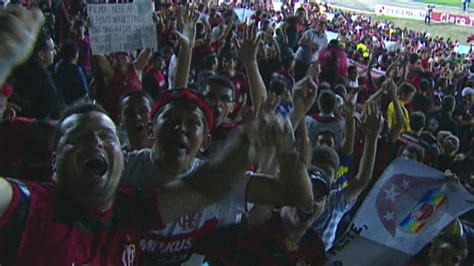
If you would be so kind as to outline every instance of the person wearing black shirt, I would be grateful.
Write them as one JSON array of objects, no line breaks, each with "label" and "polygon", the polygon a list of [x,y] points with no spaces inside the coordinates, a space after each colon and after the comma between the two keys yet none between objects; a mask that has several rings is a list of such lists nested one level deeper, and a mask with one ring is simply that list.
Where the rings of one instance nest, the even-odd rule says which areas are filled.
[{"label": "person wearing black shirt", "polygon": [[441,105],[441,109],[439,110],[428,113],[426,121],[427,121],[427,128],[433,135],[437,135],[438,131],[449,131],[454,135],[458,135],[458,126],[457,122],[452,118],[453,114],[456,103],[455,98],[449,95],[443,98]]},{"label": "person wearing black shirt", "polygon": [[47,68],[53,63],[56,52],[54,43],[50,36],[44,33],[40,33],[31,57],[25,64],[19,67],[13,76],[13,85],[16,91],[10,100],[22,108],[17,114],[20,116],[39,119],[51,118],[53,119],[58,118],[64,107],[64,102],[54,83],[53,79]]},{"label": "person wearing black shirt", "polygon": [[60,53],[61,55],[61,60],[55,65],[53,77],[54,77],[55,84],[58,90],[62,94],[65,104],[69,105],[82,98],[88,94],[88,87],[86,77],[81,68],[77,63],[79,56],[79,51],[77,46],[73,41],[68,41],[62,44]]}]

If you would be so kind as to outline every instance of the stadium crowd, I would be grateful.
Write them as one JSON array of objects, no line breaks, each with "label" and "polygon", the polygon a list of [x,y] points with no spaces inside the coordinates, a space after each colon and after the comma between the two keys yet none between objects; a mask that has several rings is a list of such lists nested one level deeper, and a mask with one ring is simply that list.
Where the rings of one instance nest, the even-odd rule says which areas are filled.
[{"label": "stadium crowd", "polygon": [[[0,12],[0,265],[201,265],[204,261],[211,265],[325,265],[326,254],[345,230],[369,191],[390,163],[398,158],[416,161],[444,172],[447,182],[458,182],[474,194],[474,51],[464,54],[457,53],[459,41],[401,28],[388,21],[377,21],[368,16],[337,10],[327,5],[303,4],[297,8],[285,2],[279,12],[264,4],[228,4],[155,2],[154,20],[159,48],[93,55],[89,31],[96,25],[88,18],[85,1],[76,0],[61,1],[37,0],[28,2],[12,1]],[[469,212],[454,220],[405,265],[474,265],[474,212]],[[234,8],[246,8],[255,11],[247,20],[241,21]]]}]

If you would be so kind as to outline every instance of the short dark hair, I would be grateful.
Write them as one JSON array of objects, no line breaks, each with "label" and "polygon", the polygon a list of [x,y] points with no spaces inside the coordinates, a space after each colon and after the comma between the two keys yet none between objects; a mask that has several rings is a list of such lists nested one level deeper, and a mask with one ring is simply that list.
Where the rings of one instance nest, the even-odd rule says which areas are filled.
[{"label": "short dark hair", "polygon": [[238,60],[238,56],[236,52],[233,50],[228,50],[230,51],[226,51],[223,55],[222,58],[228,60],[232,60],[236,61]]},{"label": "short dark hair", "polygon": [[430,81],[427,79],[422,79],[420,83],[420,90],[423,91],[429,91],[429,90],[431,86]]},{"label": "short dark hair", "polygon": [[330,165],[336,172],[339,167],[340,164],[339,157],[336,151],[332,148],[325,146],[317,146],[313,149],[312,154],[312,162],[325,163],[329,165]]},{"label": "short dark hair", "polygon": [[198,110],[202,114],[201,117],[201,121],[203,125],[203,131],[206,136],[209,132],[208,123],[206,116],[201,108],[195,103],[189,100],[187,100],[181,99],[183,100],[173,101],[168,103],[162,106],[157,111],[153,119],[153,125],[156,125],[158,120],[159,115],[164,111],[166,107],[171,105],[178,106],[181,108],[194,108]]},{"label": "short dark hair", "polygon": [[141,89],[137,90],[132,89],[127,91],[120,97],[119,104],[121,109],[122,108],[122,104],[125,99],[129,97],[138,96],[136,97],[141,97],[148,100],[150,107],[153,105],[153,100],[150,95],[146,91]]},{"label": "short dark hair", "polygon": [[353,70],[357,70],[357,66],[353,64],[349,65],[347,70],[348,72]]},{"label": "short dark hair", "polygon": [[157,51],[155,52],[150,56],[149,61],[150,63],[154,63],[164,59],[164,55],[162,51]]},{"label": "short dark hair", "polygon": [[268,91],[271,92],[275,93],[278,97],[279,96],[285,93],[287,89],[287,85],[282,79],[278,78],[273,78],[270,82],[270,83],[268,87]]},{"label": "short dark hair", "polygon": [[332,91],[328,90],[323,90],[325,91],[322,91],[318,99],[318,102],[319,108],[323,113],[328,114],[332,112],[334,112],[336,105],[336,96]]},{"label": "short dark hair", "polygon": [[446,113],[452,111],[456,104],[456,102],[455,97],[451,95],[448,95],[444,97],[441,104],[441,110]]},{"label": "short dark hair", "polygon": [[403,149],[405,150],[409,151],[408,152],[416,154],[416,158],[418,162],[422,162],[424,158],[425,153],[425,149],[419,145],[415,144],[409,144]]},{"label": "short dark hair", "polygon": [[413,112],[410,116],[410,126],[413,131],[417,131],[422,130],[425,126],[425,121],[426,119],[424,113],[417,111],[419,112]]},{"label": "short dark hair", "polygon": [[200,87],[200,93],[203,94],[206,90],[208,86],[218,85],[222,86],[226,88],[230,88],[232,91],[232,97],[234,97],[235,93],[235,87],[232,81],[231,81],[226,77],[222,75],[213,75],[208,77],[202,82],[202,83]]},{"label": "short dark hair", "polygon": [[79,52],[79,51],[78,47],[76,43],[72,41],[66,41],[61,45],[60,52],[60,57],[64,60],[69,60],[67,61],[74,59]]},{"label": "short dark hair", "polygon": [[415,64],[418,60],[419,59],[418,54],[414,53],[411,53],[409,56],[409,61],[411,64]]},{"label": "short dark hair", "polygon": [[405,95],[409,93],[414,92],[416,91],[415,87],[412,84],[405,82],[401,84],[398,90],[399,94],[400,95],[406,94]]},{"label": "short dark hair", "polygon": [[56,150],[57,145],[63,134],[61,127],[62,123],[69,117],[76,114],[85,114],[91,112],[97,112],[102,113],[110,117],[108,113],[101,105],[93,103],[88,100],[83,100],[85,101],[80,101],[66,108],[63,112],[56,126],[54,140],[54,147]]}]

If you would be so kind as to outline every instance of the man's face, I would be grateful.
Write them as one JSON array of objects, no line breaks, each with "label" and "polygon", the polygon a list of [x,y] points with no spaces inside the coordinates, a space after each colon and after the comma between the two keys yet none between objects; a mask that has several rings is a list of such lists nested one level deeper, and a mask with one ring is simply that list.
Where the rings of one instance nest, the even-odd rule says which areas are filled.
[{"label": "man's face", "polygon": [[166,64],[166,62],[164,58],[156,60],[153,64],[153,68],[157,70],[159,70],[163,69]]},{"label": "man's face", "polygon": [[331,134],[326,132],[321,132],[323,133],[318,134],[316,140],[316,146],[321,146],[325,145],[331,148],[334,148],[334,144],[335,142],[334,138]]},{"label": "man's face", "polygon": [[[312,225],[314,221],[320,217],[326,209],[328,198],[329,192],[325,186],[321,181],[312,181],[313,193],[314,200],[310,206],[303,207],[299,208],[291,207],[283,207],[281,214],[283,219],[288,223],[295,227],[300,228],[308,228]],[[319,164],[318,167],[324,171],[329,175],[331,182],[333,181],[335,171],[332,167],[323,164]]]},{"label": "man's face", "polygon": [[228,58],[224,58],[222,62],[224,70],[225,71],[231,71],[235,70],[236,65],[236,61],[232,59]]},{"label": "man's face", "polygon": [[207,135],[205,120],[203,112],[196,106],[192,104],[174,102],[163,107],[164,109],[158,115],[154,124],[154,135],[155,141],[153,147],[153,151],[161,160],[175,163],[188,164],[194,159],[208,136]]},{"label": "man's face", "polygon": [[232,111],[234,105],[233,102],[233,93],[232,89],[218,84],[211,84],[213,85],[208,85],[203,93],[203,95],[208,102],[212,105],[214,111],[215,123],[216,127],[222,125],[225,121],[227,117]]},{"label": "man's face", "polygon": [[150,121],[149,116],[151,109],[151,102],[146,98],[142,96],[134,95],[125,98],[122,102],[121,107],[121,126],[124,127],[129,137],[133,136],[133,135],[137,136],[146,137],[146,132],[148,125]]},{"label": "man's face", "polygon": [[114,59],[114,63],[116,71],[118,71],[122,73],[126,73],[130,65],[130,58],[128,55],[124,54],[117,54]]},{"label": "man's face", "polygon": [[306,12],[303,10],[298,10],[296,14],[297,18],[300,20],[302,20],[306,18]]},{"label": "man's face", "polygon": [[47,67],[53,64],[55,55],[56,55],[55,45],[52,39],[50,37],[46,42],[46,44],[44,48],[39,53],[40,58],[44,65]]},{"label": "man's face", "polygon": [[318,26],[318,31],[319,33],[323,33],[325,32],[327,28],[326,23],[319,23]]},{"label": "man's face", "polygon": [[449,243],[442,243],[432,248],[430,253],[429,266],[460,266],[463,259],[464,252],[455,247]]},{"label": "man's face", "polygon": [[92,111],[84,114],[74,114],[64,120],[60,126],[62,135],[58,143],[55,155],[56,175],[55,177],[59,187],[65,194],[72,197],[74,201],[94,206],[110,202],[113,198],[117,189],[123,168],[123,156],[120,144],[113,121],[106,115],[100,112]]},{"label": "man's face", "polygon": [[410,93],[400,95],[400,98],[406,103],[407,103],[411,102],[412,98],[413,100],[414,92],[408,92]]}]

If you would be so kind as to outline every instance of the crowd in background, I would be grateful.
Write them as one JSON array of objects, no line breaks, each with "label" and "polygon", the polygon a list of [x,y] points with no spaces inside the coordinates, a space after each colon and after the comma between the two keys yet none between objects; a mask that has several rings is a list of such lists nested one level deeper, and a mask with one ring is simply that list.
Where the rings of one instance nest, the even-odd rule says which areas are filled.
[{"label": "crowd in background", "polygon": [[[336,9],[325,4],[303,4],[298,7],[284,3],[279,12],[264,4],[225,4],[156,2],[152,20],[156,23],[157,48],[93,55],[89,30],[95,26],[87,16],[86,3],[80,0],[38,0],[26,3],[10,1],[8,10],[39,8],[45,19],[29,58],[11,70],[0,91],[0,175],[26,181],[10,181],[17,211],[6,211],[0,221],[0,264],[7,251],[25,255],[32,249],[26,244],[32,231],[21,206],[30,204],[26,195],[46,194],[30,183],[53,182],[59,190],[74,185],[86,192],[94,181],[60,182],[58,171],[73,175],[57,165],[57,154],[67,154],[68,141],[61,138],[71,135],[70,146],[82,144],[97,137],[76,133],[70,117],[78,114],[77,126],[95,128],[93,112],[108,115],[111,127],[117,127],[117,143],[122,151],[124,168],[116,185],[145,191],[155,187],[172,190],[180,185],[165,186],[188,175],[192,188],[216,197],[191,196],[186,201],[171,197],[167,207],[160,204],[161,224],[143,231],[137,243],[142,265],[198,265],[204,260],[213,265],[294,265],[302,261],[311,265],[324,265],[325,252],[331,248],[346,228],[370,189],[390,163],[398,158],[413,160],[444,172],[447,178],[459,181],[469,192],[474,193],[474,51],[464,54],[456,53],[461,41],[398,27],[391,22]],[[474,213],[468,213],[456,219],[415,256],[406,265],[472,265],[474,258]],[[89,176],[111,175],[112,158],[102,155],[98,158],[80,157]],[[221,179],[241,173],[232,191],[214,179],[203,179],[201,171],[216,174],[210,170],[220,171]],[[104,265],[108,260],[86,248],[87,252],[74,253],[77,262]],[[248,142],[248,154],[258,155],[252,160],[234,145],[246,137]],[[254,11],[245,21],[235,11],[242,7]],[[40,213],[38,197],[31,197],[31,212]],[[107,148],[109,140],[96,131],[99,144]],[[215,189],[196,184],[197,180],[215,182]],[[13,226],[6,218],[20,220],[20,227]],[[110,228],[100,222],[92,222],[90,226]],[[98,252],[114,254],[113,247]],[[224,192],[225,199],[217,202],[218,194]],[[24,200],[15,200],[22,190]],[[78,250],[89,244],[74,244]],[[171,214],[163,210],[175,207]]]}]

